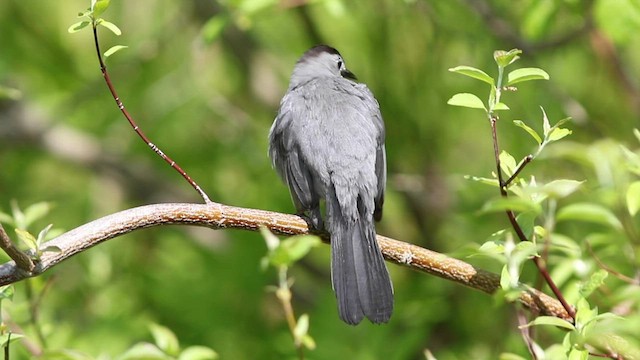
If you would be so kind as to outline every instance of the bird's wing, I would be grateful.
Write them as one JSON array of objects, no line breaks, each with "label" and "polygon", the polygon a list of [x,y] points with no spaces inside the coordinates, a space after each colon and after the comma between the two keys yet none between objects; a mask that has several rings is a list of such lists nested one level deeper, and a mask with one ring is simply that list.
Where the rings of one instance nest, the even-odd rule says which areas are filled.
[{"label": "bird's wing", "polygon": [[300,213],[313,209],[318,206],[319,199],[317,193],[313,188],[313,179],[308,167],[301,156],[299,147],[293,140],[291,132],[291,123],[295,120],[288,99],[285,97],[275,121],[271,129],[269,137],[270,138],[269,153],[273,166],[288,186],[296,209]]},{"label": "bird's wing", "polygon": [[376,157],[375,172],[378,184],[375,199],[375,204],[374,219],[378,222],[382,217],[382,209],[384,201],[384,196],[387,173],[386,161],[385,138],[385,128],[378,102],[375,98],[372,93],[364,84],[360,84],[361,88],[370,118],[378,131],[376,149]]}]

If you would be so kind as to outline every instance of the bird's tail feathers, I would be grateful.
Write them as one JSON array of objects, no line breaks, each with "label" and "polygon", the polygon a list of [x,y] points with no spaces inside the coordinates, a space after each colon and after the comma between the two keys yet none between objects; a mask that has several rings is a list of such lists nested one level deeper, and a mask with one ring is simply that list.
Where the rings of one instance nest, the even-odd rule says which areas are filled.
[{"label": "bird's tail feathers", "polygon": [[359,203],[359,216],[354,219],[343,214],[333,188],[327,199],[327,213],[329,221],[329,232],[331,236],[332,270],[332,283],[337,298],[340,318],[347,323],[354,325],[359,323],[366,316],[372,323],[384,323],[388,321],[393,311],[393,291],[391,281],[381,253],[377,243],[372,214],[363,214],[363,207]]}]

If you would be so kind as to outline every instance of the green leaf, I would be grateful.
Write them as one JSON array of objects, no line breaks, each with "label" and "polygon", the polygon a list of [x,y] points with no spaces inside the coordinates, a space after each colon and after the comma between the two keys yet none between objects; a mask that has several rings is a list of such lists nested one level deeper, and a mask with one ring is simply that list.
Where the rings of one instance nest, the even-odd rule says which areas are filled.
[{"label": "green leaf", "polygon": [[580,181],[565,179],[558,179],[550,182],[544,185],[541,190],[545,195],[546,193],[549,197],[556,198],[563,198],[569,195],[577,190],[585,181]]},{"label": "green leaf", "polygon": [[631,184],[627,190],[626,196],[626,200],[628,211],[631,216],[635,216],[640,209],[640,181],[636,181]]},{"label": "green leaf", "polygon": [[294,339],[295,337],[296,341],[300,341],[302,337],[308,334],[309,324],[309,317],[307,314],[303,314],[299,318],[293,331]]},{"label": "green leaf", "polygon": [[308,349],[313,350],[316,348],[316,344],[313,338],[308,334],[307,334],[302,337],[302,344]]},{"label": "green leaf", "polygon": [[0,300],[5,299],[9,299],[9,300],[13,299],[14,291],[15,290],[13,286],[14,285],[5,285],[0,287]]},{"label": "green leaf", "polygon": [[92,0],[91,4],[91,8],[90,8],[93,13],[93,18],[98,18],[105,11],[106,11],[110,4],[110,0]]},{"label": "green leaf", "polygon": [[569,330],[575,330],[574,325],[567,321],[557,317],[551,316],[540,316],[531,321],[523,327],[538,326],[553,326],[563,328]]},{"label": "green leaf", "polygon": [[486,109],[481,99],[476,96],[476,95],[468,93],[459,93],[454,95],[448,100],[447,104],[455,106],[458,106],[470,108],[484,109],[486,112]]},{"label": "green leaf", "polygon": [[537,133],[537,132],[530,127],[526,125],[523,121],[519,120],[514,120],[513,123],[517,126],[523,129],[530,135],[531,135],[538,144],[542,144],[542,139]]},{"label": "green leaf", "polygon": [[16,228],[24,229],[28,228],[28,225],[25,218],[25,214],[23,212],[20,208],[16,200],[11,200],[10,204],[12,211],[12,216]]},{"label": "green leaf", "polygon": [[13,343],[18,340],[24,337],[24,335],[16,333],[6,333],[1,335],[0,336],[0,347],[3,348],[7,347],[8,344]]},{"label": "green leaf", "polygon": [[227,13],[221,13],[210,18],[204,25],[202,29],[202,35],[207,42],[212,42],[216,40],[222,33],[222,32],[229,22],[230,18]]},{"label": "green leaf", "polygon": [[0,212],[0,223],[3,223],[9,225],[16,228],[14,219],[11,215],[1,212]]},{"label": "green leaf", "polygon": [[511,176],[515,171],[517,167],[517,163],[514,157],[507,152],[503,150],[500,154],[499,156],[500,164],[501,169],[509,176]]},{"label": "green leaf", "polygon": [[640,142],[640,130],[636,128],[634,128],[633,131],[633,133],[637,140]]},{"label": "green leaf", "polygon": [[517,212],[531,212],[535,214],[541,214],[541,209],[540,205],[530,200],[516,197],[503,198],[501,197],[489,201],[485,203],[481,210],[484,213],[505,211],[509,210]]},{"label": "green leaf", "polygon": [[591,275],[589,279],[586,283],[582,285],[579,291],[582,296],[586,298],[592,294],[595,290],[604,284],[604,280],[608,277],[608,272],[603,269],[600,269]]},{"label": "green leaf", "polygon": [[567,360],[588,360],[589,358],[589,351],[585,349],[581,349],[573,348],[569,352]]},{"label": "green leaf", "polygon": [[79,31],[88,26],[91,22],[86,20],[72,24],[67,31],[70,33],[75,33]]},{"label": "green leaf", "polygon": [[540,107],[541,111],[542,109],[543,117],[543,133],[545,138],[547,138],[549,133],[551,129],[551,126],[548,119],[546,112],[543,107]]},{"label": "green leaf", "polygon": [[622,225],[615,215],[608,209],[600,205],[589,203],[573,203],[559,210],[557,216],[558,221],[574,220],[606,225],[618,230],[622,230]]},{"label": "green leaf", "polygon": [[16,228],[15,231],[18,237],[23,243],[29,247],[29,249],[33,249],[33,250],[37,249],[37,242],[35,237],[30,233],[28,231]]},{"label": "green leaf", "polygon": [[551,131],[548,137],[549,142],[550,141],[556,141],[561,139],[573,133],[570,129],[562,128],[554,127]]},{"label": "green leaf", "polygon": [[592,309],[587,301],[583,296],[577,301],[576,308],[576,328],[579,329],[595,319],[598,314],[597,308]]},{"label": "green leaf", "polygon": [[128,48],[128,46],[120,45],[115,45],[107,50],[104,54],[105,57],[108,57],[119,51],[123,49]]},{"label": "green leaf", "polygon": [[148,343],[138,343],[125,352],[118,360],[171,360],[173,358],[163,353],[156,345]]},{"label": "green leaf", "polygon": [[269,251],[273,251],[279,247],[280,243],[280,239],[272,233],[269,229],[264,226],[260,226],[260,233],[264,239],[266,244]]},{"label": "green leaf", "polygon": [[42,244],[48,233],[51,228],[52,228],[53,224],[49,224],[49,225],[39,232],[38,236],[36,240],[37,245],[39,248],[41,243]]},{"label": "green leaf", "polygon": [[516,354],[510,353],[501,353],[498,359],[501,360],[526,360],[525,358]]},{"label": "green leaf", "polygon": [[214,350],[204,346],[189,346],[179,355],[178,360],[214,360],[219,358],[219,356]]},{"label": "green leaf", "polygon": [[507,290],[511,289],[512,285],[512,281],[511,276],[508,270],[508,266],[504,265],[501,272],[500,283],[501,287],[503,290]]},{"label": "green leaf", "polygon": [[499,186],[498,181],[497,179],[493,178],[478,177],[474,176],[466,175],[465,174],[464,179],[478,182],[497,187]]},{"label": "green leaf", "polygon": [[537,80],[549,80],[549,75],[544,70],[537,68],[522,68],[511,71],[508,75],[507,78],[507,87],[517,83],[526,81]]},{"label": "green leaf", "polygon": [[281,265],[289,266],[306,255],[311,249],[321,243],[320,239],[316,236],[312,235],[300,235],[288,238],[280,242],[280,245],[268,255],[270,263],[275,266],[283,266]]},{"label": "green leaf", "polygon": [[24,227],[25,229],[31,226],[34,222],[43,218],[49,213],[52,207],[50,203],[46,202],[40,202],[29,206],[24,211]]},{"label": "green leaf", "polygon": [[500,244],[493,241],[488,241],[484,243],[483,243],[478,250],[478,251],[489,254],[503,254],[504,252],[504,244]]},{"label": "green leaf", "polygon": [[155,342],[159,349],[160,349],[167,354],[173,356],[177,356],[180,350],[179,345],[178,339],[172,331],[166,327],[156,324],[150,324],[149,328],[151,332]]},{"label": "green leaf", "polygon": [[108,29],[116,35],[119,36],[122,34],[121,30],[113,23],[107,21],[103,19],[99,19],[97,23],[99,25],[103,26]]},{"label": "green leaf", "polygon": [[524,212],[519,214],[516,218],[517,222],[521,228],[523,232],[527,237],[527,238],[531,239],[534,231],[535,219],[537,218],[537,214],[529,212]]},{"label": "green leaf", "polygon": [[502,110],[510,110],[510,108],[505,104],[501,102],[494,104],[493,110],[497,111]]},{"label": "green leaf", "polygon": [[494,51],[494,59],[499,67],[503,68],[511,64],[519,59],[519,55],[523,52],[518,49],[513,49],[509,51],[500,50]]},{"label": "green leaf", "polygon": [[459,66],[452,68],[448,69],[449,71],[467,76],[473,78],[477,79],[486,83],[493,86],[495,82],[493,78],[483,71],[479,69],[473,67],[467,66]]}]

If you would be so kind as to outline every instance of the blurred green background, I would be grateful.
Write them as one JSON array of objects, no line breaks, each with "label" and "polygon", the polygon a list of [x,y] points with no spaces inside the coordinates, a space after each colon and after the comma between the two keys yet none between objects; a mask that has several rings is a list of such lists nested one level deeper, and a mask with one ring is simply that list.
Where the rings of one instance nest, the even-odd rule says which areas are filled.
[{"label": "blurred green background", "polygon": [[[493,50],[519,48],[525,52],[516,66],[537,66],[550,73],[550,81],[529,82],[502,98],[513,110],[501,114],[500,145],[519,159],[535,149],[535,143],[510,121],[519,118],[540,131],[542,105],[553,122],[571,115],[572,144],[590,146],[607,139],[638,148],[631,130],[639,126],[640,86],[640,4],[635,0],[434,0],[276,1],[272,0],[186,1],[147,0],[114,2],[103,16],[124,31],[120,38],[101,28],[102,51],[119,43],[130,47],[106,60],[110,74],[125,105],[148,136],[192,176],[215,202],[292,213],[288,191],[271,168],[267,155],[267,135],[296,59],[310,46],[324,42],[339,49],[351,70],[377,95],[386,124],[389,175],[385,217],[377,228],[379,233],[442,252],[462,254],[508,224],[502,214],[478,214],[485,200],[497,195],[496,189],[462,179],[467,174],[489,177],[494,167],[489,126],[482,112],[448,106],[445,102],[456,92],[473,92],[486,99],[487,85],[446,71],[456,65],[472,65],[495,75]],[[185,345],[202,344],[214,348],[224,359],[265,359],[296,357],[280,305],[266,287],[277,282],[276,272],[259,269],[267,248],[258,233],[175,227],[144,230],[109,241],[59,265],[39,278],[17,284],[15,299],[5,311],[5,322],[18,324],[31,342],[38,343],[26,306],[27,288],[38,294],[48,284],[37,311],[47,349],[71,348],[96,356],[116,356],[139,340],[149,340],[148,323],[155,322],[171,328]],[[23,207],[42,200],[54,203],[53,211],[33,232],[50,223],[67,230],[104,215],[135,206],[159,202],[200,202],[196,192],[139,140],[119,112],[101,77],[89,28],[72,35],[66,30],[90,1],[0,1],[0,210],[9,211],[12,198]],[[295,312],[309,314],[317,349],[307,356],[316,359],[420,359],[428,348],[440,359],[495,359],[502,351],[528,355],[518,330],[512,305],[497,305],[490,296],[433,277],[390,264],[396,295],[396,311],[389,325],[350,327],[339,321],[329,276],[329,247],[321,246],[292,270]],[[537,161],[524,171],[541,179],[564,177],[591,181],[591,190],[600,184],[592,169],[561,160]],[[456,255],[495,272],[501,264]],[[22,344],[12,345],[17,358],[30,357]]]}]

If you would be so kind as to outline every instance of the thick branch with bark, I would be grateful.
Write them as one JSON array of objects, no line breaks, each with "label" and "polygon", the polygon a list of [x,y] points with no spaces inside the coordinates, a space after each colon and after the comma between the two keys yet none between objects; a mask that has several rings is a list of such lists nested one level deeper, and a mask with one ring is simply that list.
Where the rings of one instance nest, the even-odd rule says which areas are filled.
[{"label": "thick branch with bark", "polygon": [[[263,225],[276,234],[290,235],[305,234],[309,231],[306,222],[298,216],[253,209],[235,207],[213,203],[209,204],[158,204],[143,206],[126,210],[100,218],[69,231],[42,245],[42,249],[54,245],[60,252],[44,252],[32,271],[21,270],[13,261],[0,265],[0,285],[11,284],[29,277],[37,276],[66,259],[105,241],[139,229],[169,224],[202,226],[214,229],[234,228],[254,231]],[[377,239],[384,256],[388,261],[438,276],[445,279],[491,294],[500,288],[500,275],[477,268],[463,261],[407,243],[378,235]],[[535,313],[571,320],[571,318],[557,300],[533,288],[529,288],[520,295],[519,302]]]}]

